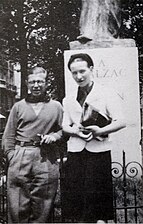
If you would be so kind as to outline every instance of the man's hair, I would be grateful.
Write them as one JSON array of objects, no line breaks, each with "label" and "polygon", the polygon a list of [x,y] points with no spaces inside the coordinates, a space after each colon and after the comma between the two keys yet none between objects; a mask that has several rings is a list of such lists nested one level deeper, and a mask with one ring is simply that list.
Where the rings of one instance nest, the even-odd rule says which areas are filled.
[{"label": "man's hair", "polygon": [[68,65],[69,71],[70,69],[71,71],[70,66],[74,61],[79,61],[79,60],[75,60],[77,59],[81,59],[80,60],[81,61],[86,61],[88,65],[88,67],[93,66],[94,66],[93,60],[92,59],[88,54],[84,53],[81,53],[72,55],[71,56],[69,60]]},{"label": "man's hair", "polygon": [[37,75],[36,74],[42,73],[45,74],[45,75],[47,79],[47,72],[43,67],[39,66],[35,66],[29,69],[28,70],[28,76],[33,74]]}]

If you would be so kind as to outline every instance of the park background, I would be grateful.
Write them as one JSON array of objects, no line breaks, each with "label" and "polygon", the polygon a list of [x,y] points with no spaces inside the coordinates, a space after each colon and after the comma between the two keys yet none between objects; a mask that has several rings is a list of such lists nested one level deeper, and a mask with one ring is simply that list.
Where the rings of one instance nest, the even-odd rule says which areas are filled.
[{"label": "park background", "polygon": [[[60,101],[61,102],[65,95],[64,63],[64,50],[70,50],[69,43],[75,40],[80,35],[79,30],[79,20],[81,9],[81,0],[4,0],[0,0],[0,114],[6,117],[6,119],[0,119],[0,132],[2,136],[7,118],[12,105],[17,101],[25,97],[27,90],[25,83],[25,80],[27,76],[27,66],[41,65],[48,70],[48,90],[52,97]],[[118,32],[118,39],[134,39],[138,49],[140,96],[140,102],[141,120],[142,122],[143,96],[143,31],[143,4],[142,0],[121,0],[121,12],[120,10],[122,24]]]}]

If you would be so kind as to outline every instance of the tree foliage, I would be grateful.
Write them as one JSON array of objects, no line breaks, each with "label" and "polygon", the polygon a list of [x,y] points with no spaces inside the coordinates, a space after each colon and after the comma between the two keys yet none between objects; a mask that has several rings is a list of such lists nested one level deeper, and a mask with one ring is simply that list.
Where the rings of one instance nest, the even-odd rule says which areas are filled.
[{"label": "tree foliage", "polygon": [[3,1],[4,15],[5,19],[3,25],[4,26],[6,39],[8,40],[9,56],[10,59],[15,62],[19,61],[21,65],[22,81],[22,97],[26,94],[26,90],[25,81],[26,77],[27,65],[31,65],[36,63],[44,65],[49,71],[49,79],[53,84],[55,88],[59,89],[58,95],[61,99],[64,93],[59,86],[63,85],[63,51],[68,48],[68,43],[71,39],[75,39],[78,31],[77,26],[79,7],[76,1],[58,0],[51,1],[41,0],[42,1],[34,0],[7,0]]},{"label": "tree foliage", "polygon": [[143,1],[141,0],[125,0],[127,1],[122,0],[122,10],[123,8],[122,15],[123,20],[122,33],[122,37],[125,38],[133,38],[135,41],[139,51],[139,72],[141,85],[143,86],[143,31],[142,33],[143,27]]},{"label": "tree foliage", "polygon": [[[26,77],[27,67],[36,64],[40,64],[49,70],[49,85],[55,92],[60,101],[64,95],[64,90],[60,86],[64,87],[63,54],[64,50],[69,49],[69,42],[75,40],[79,33],[79,21],[81,5],[81,0],[9,0],[1,0],[2,11],[0,14],[0,27],[3,32],[0,34],[7,40],[8,46],[8,57],[14,62],[20,62],[21,66],[22,80],[22,97],[24,97],[26,93],[25,81]],[[120,32],[121,38],[132,38],[136,40],[140,55],[143,53],[143,46],[142,42],[143,36],[142,32],[143,24],[143,5],[142,0],[122,0],[121,4],[122,6],[122,19],[123,23]]]}]

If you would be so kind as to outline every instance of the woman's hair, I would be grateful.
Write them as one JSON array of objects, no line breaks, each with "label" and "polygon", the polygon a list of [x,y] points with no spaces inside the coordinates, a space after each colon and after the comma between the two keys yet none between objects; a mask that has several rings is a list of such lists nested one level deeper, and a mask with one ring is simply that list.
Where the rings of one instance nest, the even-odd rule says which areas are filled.
[{"label": "woman's hair", "polygon": [[69,60],[68,65],[69,71],[70,69],[71,71],[70,66],[74,61],[86,61],[88,65],[88,67],[93,66],[94,66],[93,60],[91,58],[88,54],[84,53],[81,53],[72,55],[71,56]]}]

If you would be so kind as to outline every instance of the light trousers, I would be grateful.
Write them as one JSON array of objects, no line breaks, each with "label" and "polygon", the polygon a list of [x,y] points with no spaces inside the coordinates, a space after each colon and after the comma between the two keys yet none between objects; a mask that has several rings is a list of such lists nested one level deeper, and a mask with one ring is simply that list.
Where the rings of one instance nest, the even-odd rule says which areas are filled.
[{"label": "light trousers", "polygon": [[17,146],[17,144],[14,153],[14,155],[9,164],[8,173],[7,191],[8,199],[8,223],[49,223],[49,218],[54,201],[56,195],[58,184],[59,170],[59,166],[56,160],[56,156],[54,150],[48,150],[43,153],[39,147],[35,147],[31,146],[25,147]]}]

